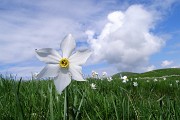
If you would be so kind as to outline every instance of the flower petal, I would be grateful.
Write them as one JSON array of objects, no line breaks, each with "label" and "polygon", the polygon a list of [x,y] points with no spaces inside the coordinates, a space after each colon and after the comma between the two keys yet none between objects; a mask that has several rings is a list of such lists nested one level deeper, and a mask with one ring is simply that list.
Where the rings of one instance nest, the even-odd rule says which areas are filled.
[{"label": "flower petal", "polygon": [[64,89],[70,84],[71,80],[71,78],[68,71],[66,70],[61,69],[61,70],[58,76],[55,78],[54,83],[58,92],[59,92],[60,95]]},{"label": "flower petal", "polygon": [[72,55],[71,55],[69,59],[70,63],[70,64],[83,65],[87,60],[91,54],[91,51],[87,50],[83,51],[78,51]]},{"label": "flower petal", "polygon": [[62,58],[56,50],[49,48],[42,48],[44,49],[35,50],[36,54],[37,52],[36,56],[39,60],[45,62],[45,63],[58,64],[60,59]]},{"label": "flower petal", "polygon": [[75,65],[71,64],[70,63],[69,70],[72,75],[72,78],[77,81],[85,81],[87,80],[84,80],[83,76],[82,75],[82,67],[80,66]]},{"label": "flower petal", "polygon": [[58,64],[47,64],[37,76],[37,79],[39,79],[43,77],[56,77],[58,74],[60,70],[60,68]]},{"label": "flower petal", "polygon": [[76,46],[75,40],[74,39],[70,33],[69,35],[67,35],[61,43],[60,47],[62,51],[63,55],[63,58],[69,58],[69,57],[72,53]]}]

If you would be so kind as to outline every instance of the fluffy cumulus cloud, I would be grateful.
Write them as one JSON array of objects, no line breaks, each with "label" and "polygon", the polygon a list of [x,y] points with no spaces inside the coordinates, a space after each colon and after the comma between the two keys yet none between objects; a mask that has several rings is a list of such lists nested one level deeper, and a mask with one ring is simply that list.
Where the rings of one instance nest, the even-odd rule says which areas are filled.
[{"label": "fluffy cumulus cloud", "polygon": [[162,60],[161,66],[164,67],[170,67],[171,64],[172,66],[173,62],[173,61],[164,60],[163,62]]},{"label": "fluffy cumulus cloud", "polygon": [[113,64],[120,70],[128,70],[132,71],[138,69],[139,69],[146,64],[148,60],[151,55],[159,51],[162,46],[164,45],[164,41],[159,37],[151,32],[154,27],[157,18],[155,13],[147,10],[141,5],[131,5],[124,11],[116,11],[111,13],[107,16],[108,22],[104,27],[101,33],[97,36],[95,36],[94,31],[89,30],[86,32],[88,36],[90,45],[94,52],[93,57],[93,61],[96,62],[102,61],[106,61],[111,64]]}]

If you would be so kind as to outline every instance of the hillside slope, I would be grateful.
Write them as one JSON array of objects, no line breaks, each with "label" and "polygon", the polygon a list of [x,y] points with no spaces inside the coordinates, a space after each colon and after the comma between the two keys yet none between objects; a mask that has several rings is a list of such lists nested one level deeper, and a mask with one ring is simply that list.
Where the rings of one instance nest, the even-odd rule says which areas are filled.
[{"label": "hillside slope", "polygon": [[168,68],[164,69],[159,69],[143,73],[138,73],[128,72],[124,72],[118,73],[112,76],[115,77],[119,77],[121,73],[122,76],[126,76],[125,75],[129,77],[160,77],[165,76],[176,75],[180,75],[180,68]]}]

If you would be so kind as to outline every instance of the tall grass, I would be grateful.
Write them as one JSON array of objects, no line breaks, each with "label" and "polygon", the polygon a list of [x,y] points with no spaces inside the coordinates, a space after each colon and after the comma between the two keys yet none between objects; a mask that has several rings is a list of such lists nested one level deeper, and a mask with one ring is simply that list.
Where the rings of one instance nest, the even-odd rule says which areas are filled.
[{"label": "tall grass", "polygon": [[[115,78],[110,82],[106,80],[100,80],[90,79],[86,82],[78,82],[74,81],[69,85],[67,94],[68,98],[68,106],[67,110],[69,119],[86,120],[135,120],[139,119],[141,120],[154,119],[161,120],[172,119],[176,119],[180,118],[180,83],[176,83],[176,80],[180,80],[178,76],[167,77],[166,81],[160,78],[159,77],[157,82],[150,80],[149,81],[145,80],[131,78],[127,83],[123,83],[118,77]],[[64,116],[64,91],[60,96],[56,91],[53,80],[37,80],[23,81],[22,79],[16,80],[11,77],[6,77],[0,76],[0,120],[17,120],[21,119],[28,120],[39,120],[43,119],[52,120],[63,120]],[[91,89],[90,84],[95,82],[97,89]],[[138,82],[138,86],[134,88],[133,83],[134,81]]]}]

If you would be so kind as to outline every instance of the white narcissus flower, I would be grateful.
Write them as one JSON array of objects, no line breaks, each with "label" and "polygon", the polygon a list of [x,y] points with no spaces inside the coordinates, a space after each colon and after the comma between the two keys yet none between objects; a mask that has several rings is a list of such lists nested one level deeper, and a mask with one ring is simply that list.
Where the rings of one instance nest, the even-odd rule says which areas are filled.
[{"label": "white narcissus flower", "polygon": [[124,76],[122,77],[123,81],[121,82],[125,83],[129,81],[128,80],[127,76]]},{"label": "white narcissus flower", "polygon": [[121,82],[125,83],[128,81],[124,80]]},{"label": "white narcissus flower", "polygon": [[58,92],[61,94],[62,91],[70,84],[71,80],[71,75],[73,79],[77,81],[86,81],[83,79],[82,72],[82,65],[84,64],[91,54],[90,50],[73,52],[76,46],[76,43],[71,34],[68,34],[61,43],[60,46],[62,53],[62,57],[56,50],[49,48],[45,48],[37,50],[36,51],[36,55],[39,60],[44,62],[47,64],[39,74],[38,73],[37,79],[44,77],[55,77],[54,83]]},{"label": "white narcissus flower", "polygon": [[123,80],[127,80],[128,79],[127,76],[123,76],[122,78]]},{"label": "white narcissus flower", "polygon": [[136,86],[134,87],[138,86],[138,83],[137,82],[133,82],[133,86]]},{"label": "white narcissus flower", "polygon": [[90,85],[92,89],[96,89],[96,84],[92,83]]},{"label": "white narcissus flower", "polygon": [[107,72],[102,72],[102,77],[105,78],[107,77]]},{"label": "white narcissus flower", "polygon": [[107,79],[109,82],[113,80],[112,77],[108,77]]},{"label": "white narcissus flower", "polygon": [[98,73],[94,71],[92,71],[92,77],[98,79],[99,77]]}]

